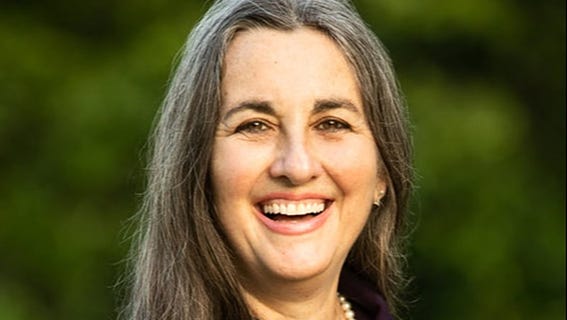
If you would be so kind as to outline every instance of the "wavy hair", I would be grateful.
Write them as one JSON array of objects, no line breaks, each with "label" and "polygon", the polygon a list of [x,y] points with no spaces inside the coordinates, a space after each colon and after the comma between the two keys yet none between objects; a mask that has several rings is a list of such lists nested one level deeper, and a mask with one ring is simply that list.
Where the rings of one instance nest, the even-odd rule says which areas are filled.
[{"label": "wavy hair", "polygon": [[404,283],[402,246],[407,205],[412,186],[411,145],[408,133],[406,109],[388,56],[378,39],[369,29],[349,1],[335,0],[221,0],[214,3],[190,33],[157,118],[151,136],[147,186],[140,214],[140,224],[131,255],[130,293],[123,317],[132,320],[170,320],[253,319],[242,295],[233,256],[214,209],[209,173],[214,134],[219,120],[223,63],[228,44],[237,32],[253,28],[267,28],[279,30],[292,30],[303,27],[315,28],[327,35],[337,43],[354,69],[361,92],[365,114],[379,151],[379,163],[387,182],[387,192],[380,207],[376,208],[350,252],[346,263],[378,288],[395,313],[399,289]]}]

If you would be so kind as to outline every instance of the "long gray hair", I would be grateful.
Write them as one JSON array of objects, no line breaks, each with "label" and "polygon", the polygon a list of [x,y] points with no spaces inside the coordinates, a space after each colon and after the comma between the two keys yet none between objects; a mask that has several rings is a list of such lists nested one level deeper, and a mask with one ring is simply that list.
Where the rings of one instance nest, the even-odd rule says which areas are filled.
[{"label": "long gray hair", "polygon": [[222,0],[214,3],[189,36],[160,112],[153,132],[147,185],[137,240],[132,249],[131,293],[124,317],[137,320],[175,319],[252,319],[251,315],[243,298],[231,250],[219,224],[212,200],[209,169],[215,130],[219,120],[223,62],[226,49],[236,32],[253,28],[268,28],[280,30],[291,30],[303,27],[315,28],[331,37],[340,47],[355,70],[363,100],[365,113],[379,152],[379,166],[389,186],[380,208],[375,208],[360,236],[351,250],[346,263],[378,288],[394,312],[397,306],[399,289],[403,282],[401,244],[405,213],[411,189],[410,143],[406,123],[406,112],[388,57],[377,38],[364,23],[350,2],[339,0]]}]

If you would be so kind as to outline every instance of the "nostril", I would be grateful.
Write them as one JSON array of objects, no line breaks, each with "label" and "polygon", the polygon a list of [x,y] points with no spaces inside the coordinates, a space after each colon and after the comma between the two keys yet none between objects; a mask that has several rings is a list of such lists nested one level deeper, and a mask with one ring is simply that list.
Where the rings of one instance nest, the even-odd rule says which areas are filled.
[{"label": "nostril", "polygon": [[302,184],[311,180],[320,174],[320,165],[317,159],[304,144],[295,144],[282,149],[275,160],[270,169],[270,174],[274,177],[285,177],[294,185]]}]

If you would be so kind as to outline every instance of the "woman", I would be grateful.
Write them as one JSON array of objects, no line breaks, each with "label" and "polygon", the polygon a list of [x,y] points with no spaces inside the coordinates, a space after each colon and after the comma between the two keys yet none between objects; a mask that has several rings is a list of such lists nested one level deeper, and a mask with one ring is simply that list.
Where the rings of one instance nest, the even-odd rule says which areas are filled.
[{"label": "woman", "polygon": [[215,2],[191,33],[160,113],[153,137],[153,149],[139,241],[134,250],[133,288],[128,311],[130,319],[390,319],[396,310],[398,288],[402,285],[400,239],[406,207],[411,186],[410,145],[406,130],[406,114],[387,55],[348,1],[332,0],[228,0]]}]

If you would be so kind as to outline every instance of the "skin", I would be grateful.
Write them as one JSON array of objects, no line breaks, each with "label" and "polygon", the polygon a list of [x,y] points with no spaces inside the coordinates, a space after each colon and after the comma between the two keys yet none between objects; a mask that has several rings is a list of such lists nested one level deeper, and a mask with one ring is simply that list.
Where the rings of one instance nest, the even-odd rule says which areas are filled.
[{"label": "skin", "polygon": [[[239,32],[229,45],[225,58],[223,70],[221,120],[217,129],[212,155],[211,174],[216,206],[221,224],[236,255],[245,297],[256,316],[266,319],[335,319],[343,315],[336,298],[339,274],[347,254],[367,220],[373,201],[378,200],[387,186],[379,174],[377,149],[363,112],[361,96],[354,72],[338,46],[323,33],[309,28],[301,28],[293,31],[279,31],[268,29],[256,29]],[[275,230],[266,224],[261,212],[262,205],[266,200],[283,203],[302,201],[325,201],[326,211],[315,218],[276,223]],[[281,225],[290,229],[291,233],[281,232]],[[320,221],[313,226],[305,221]]]}]

